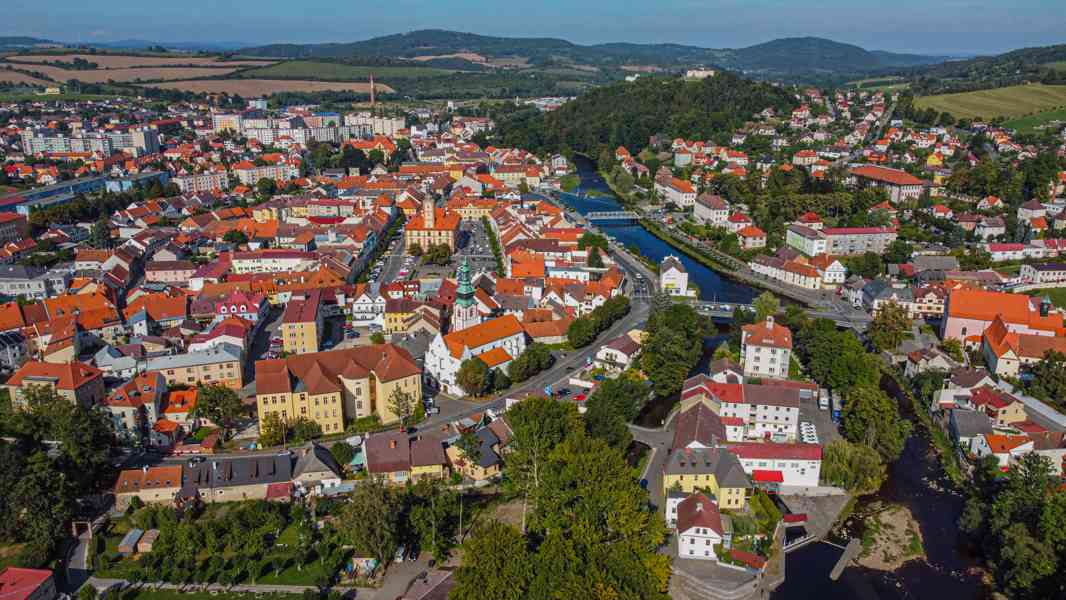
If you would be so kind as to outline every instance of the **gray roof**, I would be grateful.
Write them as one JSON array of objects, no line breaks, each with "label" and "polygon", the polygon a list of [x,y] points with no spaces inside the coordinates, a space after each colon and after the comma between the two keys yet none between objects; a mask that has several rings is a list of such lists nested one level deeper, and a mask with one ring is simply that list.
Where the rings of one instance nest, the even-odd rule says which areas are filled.
[{"label": "gray roof", "polygon": [[953,256],[920,255],[913,257],[911,261],[914,266],[915,272],[920,272],[930,270],[956,270],[960,267],[957,258]]},{"label": "gray roof", "polygon": [[337,477],[341,477],[342,469],[328,449],[314,442],[311,442],[303,448],[295,466],[293,474],[294,478],[300,477],[306,474],[331,474]]},{"label": "gray roof", "polygon": [[15,264],[0,265],[0,279],[18,280],[33,279],[38,277],[46,273],[46,269],[35,267],[31,267]]},{"label": "gray roof", "polygon": [[691,449],[684,448],[673,450],[664,468],[664,474],[714,474],[719,486],[735,488],[745,488],[750,487],[750,482],[737,456],[721,448],[699,449]]},{"label": "gray roof", "polygon": [[187,497],[202,488],[216,488],[260,484],[264,485],[272,483],[287,482],[292,481],[292,457],[287,454],[261,455],[227,458],[208,457],[203,462],[184,465],[183,471],[181,495]]},{"label": "gray roof", "polygon": [[196,352],[155,357],[148,360],[147,370],[162,370],[188,367],[234,361],[240,361],[242,352],[238,346],[226,343],[222,343],[208,350]]},{"label": "gray roof", "polygon": [[686,270],[679,258],[671,255],[663,259],[660,265],[660,272],[666,273],[671,267],[683,273],[687,271]]},{"label": "gray roof", "polygon": [[962,438],[971,438],[983,434],[992,433],[993,429],[992,424],[989,418],[983,411],[979,411],[960,409],[952,409],[950,417],[952,427],[957,437]]}]

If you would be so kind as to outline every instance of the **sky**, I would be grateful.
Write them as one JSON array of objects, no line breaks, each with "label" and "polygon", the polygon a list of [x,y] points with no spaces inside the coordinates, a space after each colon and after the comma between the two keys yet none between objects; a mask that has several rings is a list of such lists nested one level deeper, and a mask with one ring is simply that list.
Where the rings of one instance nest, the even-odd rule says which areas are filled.
[{"label": "sky", "polygon": [[246,42],[252,45],[281,42],[344,42],[428,28],[456,30],[498,36],[563,38],[581,44],[621,41],[643,43],[668,42],[714,48],[742,47],[782,37],[819,36],[872,49],[933,54],[989,54],[1025,47],[1066,43],[1066,0],[523,0],[178,0],[3,0],[0,35],[24,35],[70,42],[102,42],[137,39],[165,42]]}]

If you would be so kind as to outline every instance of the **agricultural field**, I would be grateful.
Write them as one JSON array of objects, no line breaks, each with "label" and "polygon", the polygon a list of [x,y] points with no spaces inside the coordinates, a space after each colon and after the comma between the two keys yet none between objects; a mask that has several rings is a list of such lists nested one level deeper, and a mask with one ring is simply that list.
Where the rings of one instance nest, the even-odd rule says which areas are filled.
[{"label": "agricultural field", "polygon": [[281,62],[267,67],[245,71],[242,75],[249,78],[286,79],[302,79],[336,81],[366,81],[372,72],[376,79],[430,77],[447,76],[455,71],[421,66],[385,66],[377,67],[348,65],[340,63],[298,60]]},{"label": "agricultural field", "polygon": [[[309,92],[346,91],[370,93],[370,84],[359,82],[337,82],[294,80],[236,79],[228,80],[194,80],[158,83],[147,85],[155,88],[180,90],[197,93],[223,93],[234,94],[246,97],[258,97],[283,92]],[[376,92],[394,93],[394,88],[381,84],[375,84]]]},{"label": "agricultural field", "polygon": [[0,64],[0,82],[4,82],[48,87],[54,85],[54,83],[41,79],[36,78],[25,74],[5,69],[3,64]]},{"label": "agricultural field", "polygon": [[1066,107],[1054,110],[1040,113],[1011,120],[1004,123],[1006,127],[1012,128],[1024,133],[1030,133],[1042,130],[1044,126],[1055,122],[1059,122],[1055,127],[1056,130],[1061,129],[1063,123],[1066,123]]},{"label": "agricultural field", "polygon": [[948,112],[958,118],[979,118],[989,119],[997,117],[1016,118],[1066,108],[1066,86],[1054,86],[1039,84],[1029,84],[969,92],[919,97],[915,103],[918,108],[932,108],[941,112]]},{"label": "agricultural field", "polygon": [[242,60],[224,61],[216,57],[173,56],[173,57],[99,54],[39,54],[35,55],[10,55],[6,58],[12,62],[33,63],[58,62],[71,62],[77,57],[97,64],[99,69],[123,69],[135,67],[182,66],[186,65],[201,66],[236,67],[243,66],[265,66],[275,62],[268,60]]},{"label": "agricultural field", "polygon": [[4,63],[0,63],[0,69],[8,66],[42,73],[55,81],[62,82],[75,79],[84,83],[104,83],[108,81],[123,82],[189,79],[227,75],[239,69],[239,67],[155,67],[75,70],[65,69],[49,65]]}]

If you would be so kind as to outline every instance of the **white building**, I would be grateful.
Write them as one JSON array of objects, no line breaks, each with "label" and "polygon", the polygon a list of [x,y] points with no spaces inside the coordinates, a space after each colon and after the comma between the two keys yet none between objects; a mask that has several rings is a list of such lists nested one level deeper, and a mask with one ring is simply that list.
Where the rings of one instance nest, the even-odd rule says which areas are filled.
[{"label": "white building", "polygon": [[189,175],[183,175],[172,178],[172,180],[183,193],[191,193],[210,192],[217,189],[222,190],[229,188],[229,178],[227,172],[206,172],[202,173]]},{"label": "white building", "polygon": [[672,203],[682,208],[690,207],[694,206],[696,199],[696,191],[690,182],[676,178],[671,178],[667,181],[662,181],[656,180],[654,186],[656,192],[665,203]]},{"label": "white building", "polygon": [[456,381],[456,376],[463,361],[478,356],[490,368],[505,369],[510,362],[525,350],[526,344],[524,329],[516,317],[510,314],[458,331],[451,332],[446,335],[438,334],[430,345],[426,355],[424,367],[427,373],[436,379],[442,391],[448,394],[460,396],[465,394]]},{"label": "white building", "polygon": [[789,369],[792,345],[791,331],[786,327],[776,324],[772,316],[768,316],[765,322],[748,325],[742,328],[741,352],[745,377],[754,377],[787,378]]},{"label": "white building", "polygon": [[825,254],[828,246],[828,242],[826,236],[821,231],[801,225],[794,224],[788,227],[786,237],[786,242],[788,246],[807,256],[814,256]]},{"label": "white building", "polygon": [[722,543],[727,549],[731,544],[731,535],[728,534],[718,507],[708,497],[701,493],[694,493],[677,505],[677,518],[676,523],[678,542],[678,554],[680,558],[717,561],[716,547]]},{"label": "white building", "polygon": [[663,293],[672,296],[684,296],[688,297],[695,296],[696,290],[689,290],[688,281],[688,273],[678,257],[670,255],[664,258],[660,265],[660,288]]},{"label": "white building", "polygon": [[697,196],[694,207],[694,218],[701,223],[717,226],[725,226],[728,220],[730,212],[730,205],[720,196],[705,193]]},{"label": "white building", "polygon": [[819,483],[822,454],[822,447],[816,444],[788,443],[747,442],[729,445],[727,449],[738,457],[744,470],[751,478],[754,485],[769,490],[786,492],[792,489],[806,487],[817,487]]}]

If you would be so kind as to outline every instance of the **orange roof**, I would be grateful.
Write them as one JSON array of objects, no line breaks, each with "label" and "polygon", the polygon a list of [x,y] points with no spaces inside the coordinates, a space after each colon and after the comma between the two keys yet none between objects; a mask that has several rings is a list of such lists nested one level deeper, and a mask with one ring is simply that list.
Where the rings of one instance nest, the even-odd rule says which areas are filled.
[{"label": "orange roof", "polygon": [[24,384],[31,384],[40,383],[40,379],[54,381],[55,388],[66,391],[73,391],[95,380],[102,378],[102,371],[92,366],[80,362],[62,363],[48,363],[36,361],[28,361],[11,376],[6,385],[18,387]]},{"label": "orange roof", "polygon": [[475,349],[495,341],[514,335],[523,333],[522,325],[514,315],[509,314],[498,318],[489,320],[469,328],[449,333],[443,338],[453,357],[457,359],[461,358],[465,349],[470,348]]},{"label": "orange roof", "polygon": [[129,469],[121,472],[116,482],[114,490],[115,494],[128,493],[136,493],[141,490],[163,488],[180,488],[182,484],[182,464],[150,467],[146,469]]},{"label": "orange roof", "polygon": [[1002,316],[1005,323],[1023,324],[1033,329],[1053,331],[1058,335],[1065,333],[1063,329],[1063,317],[1061,313],[1051,313],[1046,317],[1042,317],[1038,311],[1031,306],[1031,298],[1025,295],[981,290],[958,289],[951,292],[948,299],[948,317],[965,318],[991,322],[997,315]]},{"label": "orange roof", "polygon": [[497,347],[479,355],[478,358],[490,368],[494,368],[513,359],[508,352],[502,348]]},{"label": "orange roof", "polygon": [[766,233],[758,227],[752,226],[747,226],[737,231],[737,235],[741,237],[759,238],[766,237]]},{"label": "orange roof", "polygon": [[985,439],[993,454],[1003,454],[1032,441],[1026,436],[1018,435],[984,434]]},{"label": "orange roof", "polygon": [[780,348],[792,348],[792,343],[791,332],[788,328],[773,322],[769,318],[764,322],[747,325],[742,328],[744,336],[744,343],[762,346],[770,346]]},{"label": "orange roof", "polygon": [[162,411],[166,414],[181,414],[190,412],[197,405],[198,393],[196,389],[190,390],[178,390],[172,391],[167,394],[165,407]]}]

